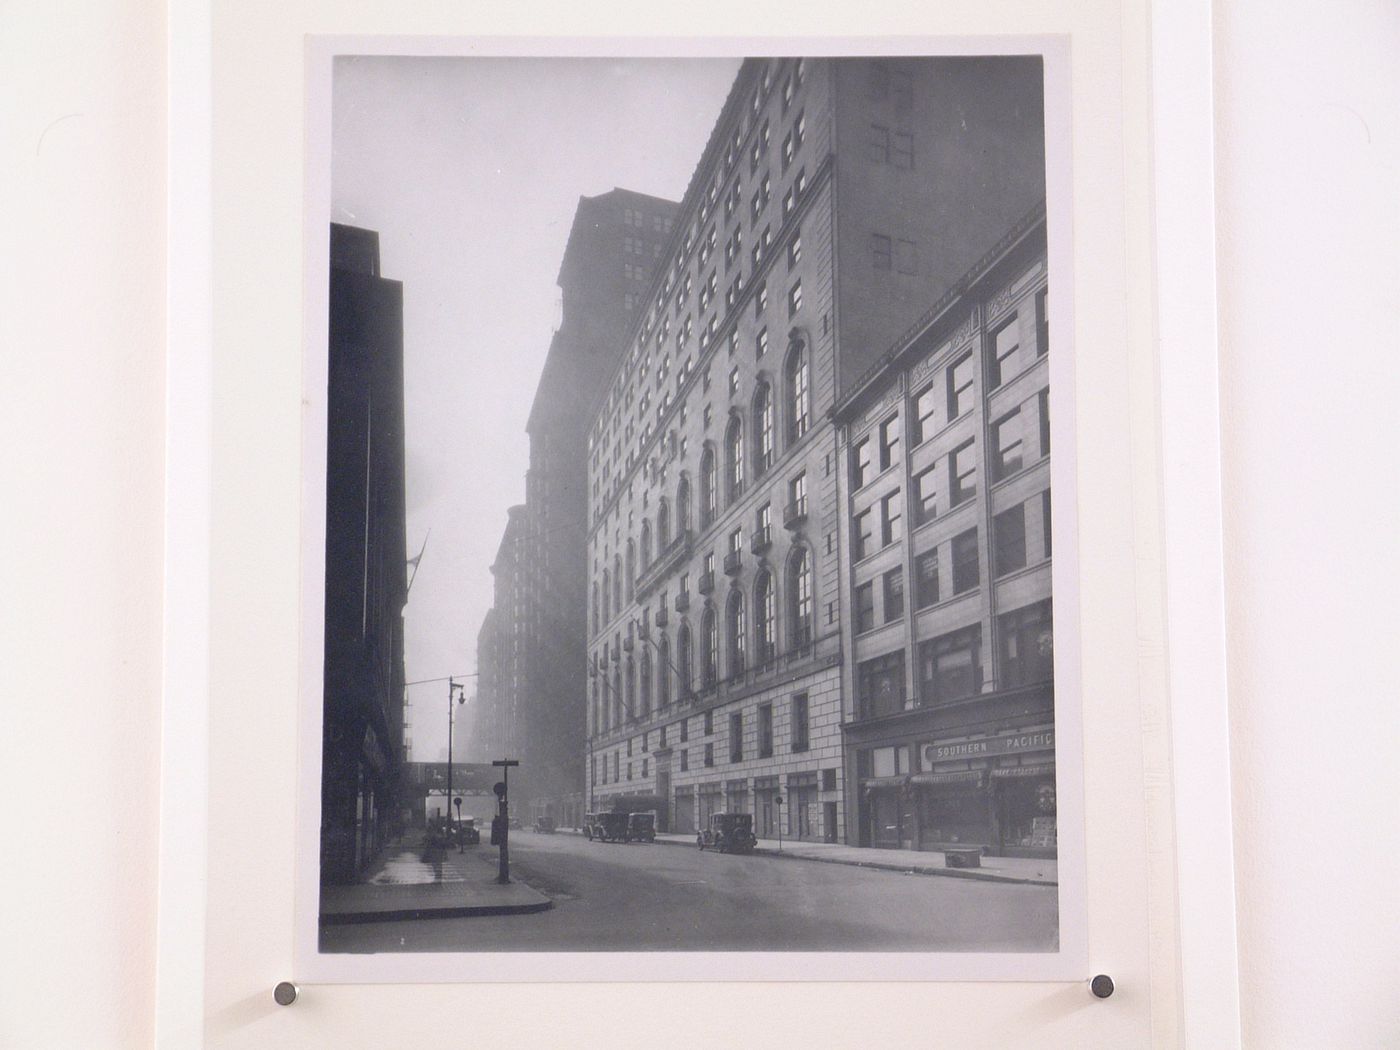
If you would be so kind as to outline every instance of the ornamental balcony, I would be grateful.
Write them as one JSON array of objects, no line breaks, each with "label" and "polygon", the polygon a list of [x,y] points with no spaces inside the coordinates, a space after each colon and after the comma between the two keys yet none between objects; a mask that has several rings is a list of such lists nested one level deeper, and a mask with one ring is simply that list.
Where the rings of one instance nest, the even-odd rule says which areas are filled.
[{"label": "ornamental balcony", "polygon": [[785,506],[783,519],[784,527],[788,529],[795,529],[807,521],[808,510],[806,497],[789,503]]},{"label": "ornamental balcony", "polygon": [[629,653],[633,652],[634,648],[634,642],[633,638],[629,637],[624,639],[622,644],[623,650]]},{"label": "ornamental balcony", "polygon": [[664,603],[659,608],[655,616],[654,622],[658,628],[665,628],[669,622],[669,613]]},{"label": "ornamental balcony", "polygon": [[686,589],[677,593],[675,600],[674,607],[677,612],[684,612],[690,607],[690,593]]},{"label": "ornamental balcony", "polygon": [[759,555],[771,548],[771,529],[767,525],[754,529],[751,535],[750,549],[753,554]]},{"label": "ornamental balcony", "polygon": [[741,550],[734,550],[727,553],[723,560],[723,569],[726,574],[730,576],[735,576],[740,572],[742,565]]},{"label": "ornamental balcony", "polygon": [[697,588],[700,593],[707,595],[713,593],[715,582],[715,575],[712,569],[701,573],[698,580]]},{"label": "ornamental balcony", "polygon": [[641,599],[672,573],[690,555],[691,535],[690,530],[681,530],[666,546],[662,548],[638,577],[636,585],[636,597]]}]

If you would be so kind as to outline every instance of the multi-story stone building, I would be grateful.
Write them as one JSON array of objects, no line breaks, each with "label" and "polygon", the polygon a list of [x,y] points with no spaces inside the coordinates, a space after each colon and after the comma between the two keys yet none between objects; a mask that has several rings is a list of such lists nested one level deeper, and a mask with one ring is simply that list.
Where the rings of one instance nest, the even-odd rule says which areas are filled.
[{"label": "multi-story stone building", "polygon": [[586,532],[587,524],[586,437],[592,411],[616,368],[625,340],[672,230],[676,202],[616,188],[598,196],[580,198],[559,270],[560,314],[528,418],[530,457],[524,505],[514,509],[494,569],[497,599],[486,664],[479,655],[485,734],[493,759],[508,755],[522,762],[510,781],[517,804],[530,799],[541,814],[554,805],[560,818],[566,795],[576,797],[583,779],[584,701],[577,672],[586,657]]},{"label": "multi-story stone building", "polygon": [[332,223],[329,298],[326,543],[321,842],[321,874],[324,882],[351,882],[375,855],[398,812],[397,790],[402,766],[405,694],[403,609],[407,599],[402,316],[402,284],[381,276],[377,232]]},{"label": "multi-story stone building", "polygon": [[847,819],[859,844],[918,850],[977,845],[1002,854],[1056,855],[1047,278],[1044,212],[1039,208],[1011,230],[920,323],[909,339],[853,389],[836,411],[845,539],[840,546],[851,553],[843,581],[851,614],[844,624],[844,691],[854,700],[845,726],[847,782],[859,788],[846,794]]},{"label": "multi-story stone building", "polygon": [[1042,74],[1039,58],[1012,57],[848,60],[755,59],[744,62],[687,190],[671,240],[589,432],[588,791],[594,808],[623,795],[655,795],[662,823],[687,832],[719,809],[752,811],[760,836],[857,841],[842,733],[855,708],[843,683],[843,624],[848,617],[841,448],[832,414],[850,389],[1044,193]]}]

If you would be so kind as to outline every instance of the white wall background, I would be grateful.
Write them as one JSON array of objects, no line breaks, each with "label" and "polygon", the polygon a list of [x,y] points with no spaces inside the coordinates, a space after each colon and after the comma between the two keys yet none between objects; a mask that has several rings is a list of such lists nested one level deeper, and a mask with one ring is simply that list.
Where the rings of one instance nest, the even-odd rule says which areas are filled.
[{"label": "white wall background", "polygon": [[[1386,0],[1280,5],[1259,0],[1223,0],[1216,6],[1220,310],[1236,839],[1244,1044],[1249,1047],[1400,1047],[1399,781],[1395,772],[1400,709],[1400,468],[1395,457],[1400,375],[1400,8]],[[148,1047],[152,1038],[159,678],[163,276],[164,6],[155,0],[89,0],[61,7],[13,0],[0,9],[0,135],[5,206],[0,291],[0,492],[0,560],[4,721],[0,769],[9,817],[0,885],[0,1046],[24,1048]],[[83,798],[98,798],[109,820],[78,819]]]},{"label": "white wall background", "polygon": [[1279,4],[1266,0],[1227,0],[1217,4],[1218,246],[1230,677],[1235,795],[1236,863],[1244,1046],[1253,1048],[1400,1048],[1400,763],[1400,461],[1395,457],[1400,415],[1400,6],[1389,0]]}]

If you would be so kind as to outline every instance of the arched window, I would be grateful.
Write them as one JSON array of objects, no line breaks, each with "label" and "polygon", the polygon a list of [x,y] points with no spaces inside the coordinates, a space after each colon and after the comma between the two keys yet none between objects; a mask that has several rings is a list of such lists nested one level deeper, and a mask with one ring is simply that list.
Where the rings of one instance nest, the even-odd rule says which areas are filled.
[{"label": "arched window", "polygon": [[789,559],[787,586],[790,617],[791,644],[796,649],[810,644],[813,636],[813,613],[814,603],[811,555],[806,547],[799,546],[794,549]]},{"label": "arched window", "polygon": [[693,686],[692,653],[692,645],[690,629],[687,624],[683,623],[678,627],[676,649],[677,654],[676,665],[678,681],[678,697],[683,700],[688,699],[691,695]]},{"label": "arched window", "polygon": [[652,671],[650,653],[648,649],[644,647],[640,659],[640,716],[644,718],[650,714],[652,694]]},{"label": "arched window", "polygon": [[641,563],[641,571],[645,572],[649,567],[652,561],[652,539],[650,521],[644,520],[642,524],[640,549]]},{"label": "arched window", "polygon": [[731,592],[728,602],[726,622],[727,632],[727,646],[729,654],[729,671],[731,676],[741,673],[746,667],[746,621],[744,597],[742,591],[736,589]]},{"label": "arched window", "polygon": [[713,448],[707,446],[702,455],[700,469],[701,473],[700,482],[700,527],[704,529],[711,525],[717,513],[717,464]]},{"label": "arched window", "polygon": [[602,618],[600,622],[600,628],[610,620],[610,572],[606,567],[603,571],[602,584]]},{"label": "arched window", "polygon": [[718,623],[714,607],[707,607],[703,615],[701,630],[702,635],[701,674],[703,687],[710,687],[716,682],[718,675]]},{"label": "arched window", "polygon": [[595,580],[592,587],[591,598],[591,616],[592,632],[595,634],[602,628],[599,620],[599,589],[597,581]]},{"label": "arched window", "polygon": [[754,472],[755,478],[761,477],[773,464],[775,457],[773,404],[771,387],[766,381],[759,385],[753,400]]},{"label": "arched window", "polygon": [[756,664],[763,664],[773,660],[775,653],[775,605],[772,574],[765,570],[759,573],[755,582],[754,594],[756,657]]},{"label": "arched window", "polygon": [[614,555],[613,599],[614,611],[620,613],[623,606],[623,574],[621,556]]},{"label": "arched window", "polygon": [[629,602],[633,600],[635,593],[636,571],[636,547],[634,541],[629,538],[626,549],[626,597]]},{"label": "arched window", "polygon": [[682,478],[678,485],[676,501],[677,505],[677,527],[680,532],[688,531],[692,526],[690,492],[690,486],[687,478]]},{"label": "arched window", "polygon": [[669,506],[664,498],[660,501],[657,513],[657,545],[658,553],[666,549],[670,542],[670,523]]},{"label": "arched window", "polygon": [[727,496],[729,502],[737,501],[742,495],[744,483],[744,465],[743,428],[741,419],[736,415],[730,419],[725,436],[725,461]]},{"label": "arched window", "polygon": [[805,344],[800,338],[792,343],[786,365],[788,416],[788,442],[794,442],[804,436],[810,426],[810,377],[808,357]]},{"label": "arched window", "polygon": [[661,635],[658,642],[658,681],[658,708],[663,709],[669,706],[671,699],[671,670],[669,643],[665,635]]},{"label": "arched window", "polygon": [[627,719],[636,718],[637,707],[636,700],[636,668],[633,659],[629,656],[627,660],[626,683],[626,701],[625,706]]}]

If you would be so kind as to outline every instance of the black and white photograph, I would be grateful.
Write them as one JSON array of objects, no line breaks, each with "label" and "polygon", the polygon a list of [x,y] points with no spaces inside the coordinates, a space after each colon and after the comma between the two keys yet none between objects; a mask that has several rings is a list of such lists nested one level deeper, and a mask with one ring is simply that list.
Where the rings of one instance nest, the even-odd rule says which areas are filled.
[{"label": "black and white photograph", "polygon": [[323,955],[431,953],[895,953],[1045,955],[1061,950],[1060,826],[1063,777],[1056,712],[1077,697],[1057,688],[1052,555],[1051,362],[1072,351],[1051,319],[1045,55],[1022,54],[784,55],[715,58],[336,55],[331,83],[329,285],[325,405],[324,633],[321,644],[318,950]]}]

